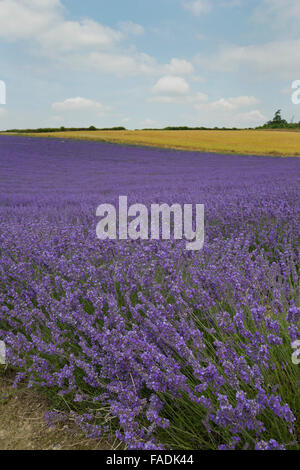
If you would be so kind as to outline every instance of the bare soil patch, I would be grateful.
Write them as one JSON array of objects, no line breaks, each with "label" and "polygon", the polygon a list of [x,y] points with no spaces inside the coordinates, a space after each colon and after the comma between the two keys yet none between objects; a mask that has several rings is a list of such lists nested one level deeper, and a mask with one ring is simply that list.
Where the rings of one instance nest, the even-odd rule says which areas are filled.
[{"label": "bare soil patch", "polygon": [[101,440],[94,440],[86,438],[76,427],[73,422],[61,423],[52,428],[46,422],[44,417],[45,413],[50,409],[50,405],[47,400],[36,393],[22,386],[16,389],[12,387],[14,377],[13,373],[7,371],[5,372],[0,370],[0,450],[107,450],[112,449],[113,445]]}]

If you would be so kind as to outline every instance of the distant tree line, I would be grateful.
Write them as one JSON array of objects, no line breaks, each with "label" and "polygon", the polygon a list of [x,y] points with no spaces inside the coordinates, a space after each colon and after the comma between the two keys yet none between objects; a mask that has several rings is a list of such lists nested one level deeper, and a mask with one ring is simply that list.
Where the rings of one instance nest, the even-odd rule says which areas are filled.
[{"label": "distant tree line", "polygon": [[162,129],[154,128],[146,128],[141,130],[148,131],[158,130],[165,131],[187,131],[187,130],[191,131],[208,130],[206,131],[213,130],[240,130],[242,129],[235,128],[221,127],[223,128],[216,127],[212,128],[206,127],[200,126],[202,127],[197,127],[179,126],[168,126],[170,127],[160,128]]},{"label": "distant tree line", "polygon": [[[117,127],[105,128],[96,128],[95,126],[91,126],[87,128],[77,128],[73,127],[69,128],[64,127],[56,128],[48,128],[26,129],[9,129],[4,132],[11,133],[48,133],[78,131],[126,131],[127,129],[121,126]],[[201,126],[201,127],[175,126],[170,126],[163,128],[145,128],[141,130],[146,131],[152,131],[156,130],[165,131],[188,131],[186,130],[194,131],[205,130],[209,131],[218,130],[242,130],[235,127],[213,127],[213,128]]]},{"label": "distant tree line", "polygon": [[96,128],[95,126],[91,126],[87,128],[68,128],[64,127],[56,128],[49,128],[27,129],[11,129],[6,131],[6,132],[19,133],[44,133],[59,132],[80,131],[115,131],[126,130],[126,128],[124,127],[101,128]]},{"label": "distant tree line", "polygon": [[[95,126],[91,126],[87,128],[67,128],[63,126],[59,128],[49,128],[27,129],[10,129],[5,132],[18,133],[44,133],[65,132],[74,131],[72,132],[85,131],[126,131],[127,129],[121,126],[108,128],[96,128]],[[281,117],[281,110],[277,110],[272,120],[269,121],[262,126],[256,127],[256,129],[300,129],[300,122],[296,123],[292,122],[289,122]],[[207,131],[220,130],[237,130],[244,130],[234,127],[206,127],[202,126],[200,127],[178,126],[168,126],[168,127],[157,129],[159,128],[146,128],[141,130],[148,131],[160,130],[163,131],[196,131],[203,130]],[[245,128],[248,129],[254,129],[252,128]]]}]

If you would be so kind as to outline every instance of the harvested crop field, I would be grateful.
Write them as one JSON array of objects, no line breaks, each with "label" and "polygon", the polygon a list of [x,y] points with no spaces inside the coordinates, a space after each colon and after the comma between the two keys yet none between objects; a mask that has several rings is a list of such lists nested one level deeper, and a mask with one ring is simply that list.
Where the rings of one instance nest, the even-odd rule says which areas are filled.
[{"label": "harvested crop field", "polygon": [[[299,260],[300,207],[299,203],[300,159],[292,158],[213,154],[107,144],[98,142],[7,136],[0,136],[0,313],[0,339],[6,343],[8,366],[15,375],[15,385],[27,386],[47,401],[46,423],[74,423],[83,434],[99,444],[104,438],[130,449],[300,449],[300,368],[293,361],[293,342],[300,338]],[[188,252],[182,240],[99,241],[96,237],[96,208],[103,203],[116,204],[119,195],[127,195],[130,203],[205,204],[205,241],[203,251]]]},{"label": "harvested crop field", "polygon": [[144,131],[139,130],[135,131],[90,131],[62,132],[31,134],[36,137],[53,137],[90,140],[96,140],[124,144],[172,148],[187,150],[195,150],[205,152],[264,155],[293,156],[300,156],[300,132],[295,131],[269,130],[250,130],[228,131],[217,130],[203,131],[170,131],[150,130]]}]

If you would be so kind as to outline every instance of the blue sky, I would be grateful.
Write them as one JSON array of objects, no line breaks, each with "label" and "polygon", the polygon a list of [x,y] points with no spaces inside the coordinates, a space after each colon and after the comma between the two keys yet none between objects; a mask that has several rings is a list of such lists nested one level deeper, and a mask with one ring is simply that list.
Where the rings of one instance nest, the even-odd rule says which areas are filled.
[{"label": "blue sky", "polygon": [[286,119],[300,121],[300,107],[291,103],[291,83],[300,78],[300,0],[141,0],[39,0],[0,0],[0,80],[5,81],[7,89],[7,104],[0,106],[0,129],[37,127],[86,126],[94,125],[98,127],[122,125],[128,128],[161,127],[170,125],[251,127],[261,124],[273,116],[275,110],[281,108]]}]

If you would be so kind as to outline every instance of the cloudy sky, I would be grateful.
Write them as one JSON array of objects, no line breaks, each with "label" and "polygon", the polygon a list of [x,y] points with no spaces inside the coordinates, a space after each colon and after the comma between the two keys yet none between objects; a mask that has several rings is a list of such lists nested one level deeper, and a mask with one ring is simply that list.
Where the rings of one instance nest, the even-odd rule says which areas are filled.
[{"label": "cloudy sky", "polygon": [[300,121],[300,106],[291,104],[292,82],[300,78],[300,0],[109,0],[0,0],[0,79],[7,84],[7,104],[0,106],[0,129],[12,128],[74,126],[94,126],[101,127],[122,125],[128,128],[159,127],[170,125],[209,126],[234,126],[245,127],[258,125],[271,118],[277,108],[282,108],[285,118]]}]

